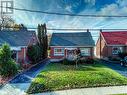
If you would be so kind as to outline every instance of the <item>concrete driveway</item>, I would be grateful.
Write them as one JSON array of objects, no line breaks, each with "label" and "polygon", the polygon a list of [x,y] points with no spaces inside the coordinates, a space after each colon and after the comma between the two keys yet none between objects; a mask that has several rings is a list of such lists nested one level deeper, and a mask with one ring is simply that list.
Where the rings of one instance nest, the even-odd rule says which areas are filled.
[{"label": "concrete driveway", "polygon": [[114,70],[120,74],[126,77],[127,77],[127,67],[124,67],[119,64],[121,63],[116,63],[108,61],[102,60],[101,59],[101,63],[102,63],[108,67]]}]

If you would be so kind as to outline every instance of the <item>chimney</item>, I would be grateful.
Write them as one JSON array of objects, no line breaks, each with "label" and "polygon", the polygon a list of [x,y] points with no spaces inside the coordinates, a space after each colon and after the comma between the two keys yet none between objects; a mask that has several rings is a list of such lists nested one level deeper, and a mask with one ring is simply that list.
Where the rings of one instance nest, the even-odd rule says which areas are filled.
[{"label": "chimney", "polygon": [[87,32],[89,32],[89,29],[87,29]]}]

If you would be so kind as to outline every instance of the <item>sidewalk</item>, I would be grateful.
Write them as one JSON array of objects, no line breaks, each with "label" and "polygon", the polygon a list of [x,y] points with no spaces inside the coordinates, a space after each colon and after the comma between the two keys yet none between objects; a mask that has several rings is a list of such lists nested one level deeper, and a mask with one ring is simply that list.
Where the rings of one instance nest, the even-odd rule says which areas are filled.
[{"label": "sidewalk", "polygon": [[126,94],[127,92],[127,86],[113,86],[111,87],[103,87],[89,88],[75,89],[69,90],[57,91],[44,93],[36,94],[32,94],[35,95],[104,95],[119,94]]}]

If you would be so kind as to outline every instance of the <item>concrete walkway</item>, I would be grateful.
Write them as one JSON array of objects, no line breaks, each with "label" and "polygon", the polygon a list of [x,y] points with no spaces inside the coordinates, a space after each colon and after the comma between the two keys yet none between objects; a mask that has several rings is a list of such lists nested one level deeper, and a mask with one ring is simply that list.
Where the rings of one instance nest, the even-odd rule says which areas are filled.
[{"label": "concrete walkway", "polygon": [[127,86],[114,86],[112,87],[104,87],[90,88],[75,89],[69,90],[57,91],[44,93],[36,94],[33,95],[104,95],[119,94],[123,94],[127,93]]},{"label": "concrete walkway", "polygon": [[0,95],[23,95],[27,94],[25,93],[29,87],[32,81],[37,75],[39,73],[40,73],[45,66],[47,64],[51,61],[47,60],[44,60],[44,61],[34,66],[30,69],[18,75],[7,84],[0,89]]}]

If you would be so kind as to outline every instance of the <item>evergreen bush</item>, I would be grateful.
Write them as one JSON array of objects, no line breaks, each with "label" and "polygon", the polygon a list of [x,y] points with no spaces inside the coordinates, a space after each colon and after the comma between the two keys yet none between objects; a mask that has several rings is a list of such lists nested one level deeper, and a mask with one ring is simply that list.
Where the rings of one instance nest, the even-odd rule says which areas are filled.
[{"label": "evergreen bush", "polygon": [[18,68],[15,62],[11,57],[12,53],[11,55],[11,51],[10,48],[8,44],[3,44],[0,50],[0,75],[4,77],[7,77],[12,76],[16,74],[17,74],[18,70]]}]

